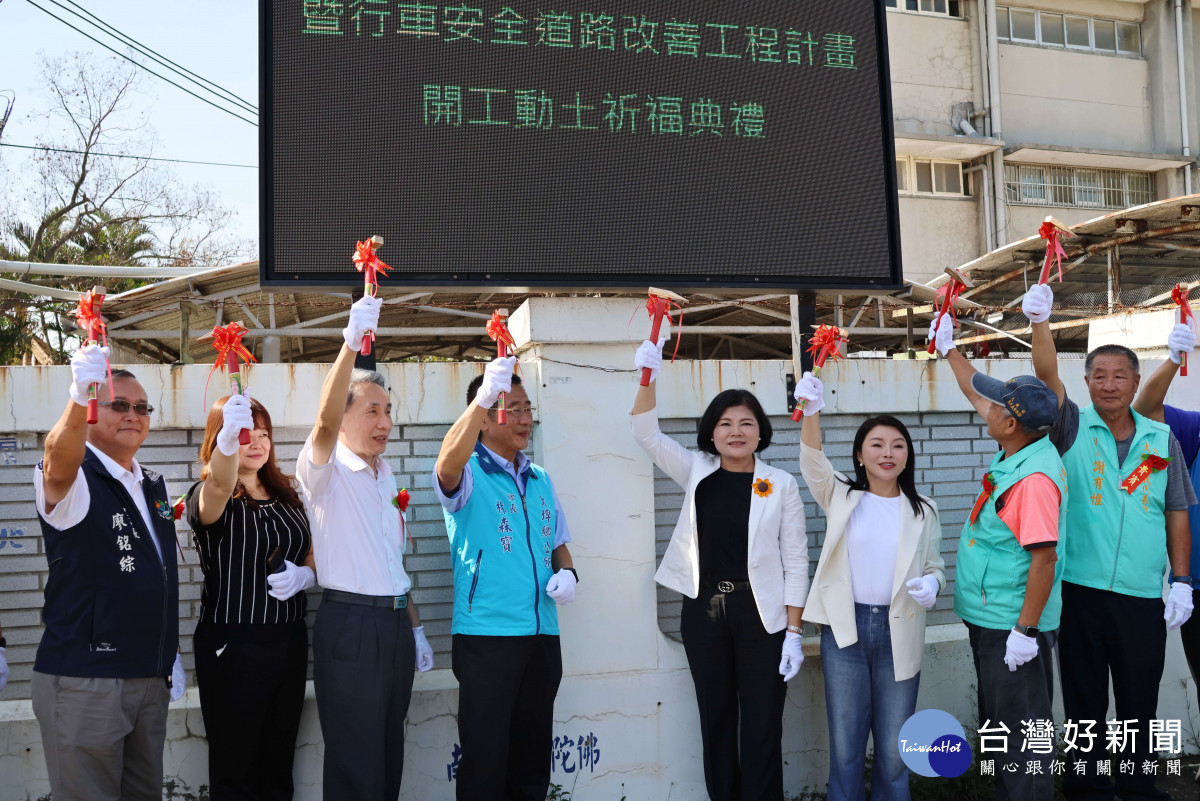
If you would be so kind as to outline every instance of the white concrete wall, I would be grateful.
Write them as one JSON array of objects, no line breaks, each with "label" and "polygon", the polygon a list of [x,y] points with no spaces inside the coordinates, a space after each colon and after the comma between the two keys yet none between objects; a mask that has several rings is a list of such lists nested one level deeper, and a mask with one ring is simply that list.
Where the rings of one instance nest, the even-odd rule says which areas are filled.
[{"label": "white concrete wall", "polygon": [[[968,197],[957,199],[900,195],[899,202],[902,262],[905,280],[923,283],[942,273],[945,267],[957,267],[981,255],[984,247],[980,218],[980,204],[977,199]],[[980,191],[991,191],[991,187],[984,187]],[[977,184],[981,175],[975,174]]]},{"label": "white concrete wall", "polygon": [[955,103],[976,101],[975,88],[979,73],[976,22],[971,19],[955,19],[905,13],[892,12],[886,15],[891,72],[893,116],[897,136],[912,133],[951,135],[959,133],[951,127],[951,108]]},{"label": "white concrete wall", "polygon": [[[628,436],[627,414],[636,382],[626,330],[637,301],[604,299],[534,299],[513,314],[512,328],[522,346],[523,372],[540,418],[535,444],[538,461],[550,469],[571,523],[582,580],[577,602],[561,612],[565,675],[556,706],[555,736],[572,739],[571,747],[557,751],[554,779],[581,800],[704,798],[695,699],[681,646],[660,630],[654,581],[656,504],[652,466]],[[959,428],[973,420],[949,370],[940,362],[846,361],[826,375],[831,418],[888,411],[910,415],[942,413]],[[454,797],[447,771],[456,739],[456,685],[440,650],[436,670],[418,677],[410,713],[403,798],[435,801]],[[666,366],[659,380],[660,414],[664,419],[696,417],[715,392],[734,385],[753,389],[773,417],[784,413],[786,362],[684,362]],[[789,795],[825,787],[827,739],[819,659],[811,640],[801,675],[790,684],[785,723],[785,780]],[[430,431],[457,416],[463,386],[479,365],[385,365],[397,395],[397,417],[431,443]],[[0,369],[0,431],[18,434],[23,443],[50,426],[65,401],[67,367]],[[961,624],[930,626],[919,706],[945,708],[971,728],[974,675]],[[48,792],[39,735],[27,700],[0,700],[0,798],[40,797]],[[280,425],[301,429],[311,421],[325,365],[251,367],[249,382]],[[175,798],[195,798],[206,781],[204,740],[195,690],[172,707],[166,763]],[[178,368],[159,366],[138,369],[157,407],[155,426],[184,432],[200,425],[205,366]],[[1200,726],[1177,634],[1172,634],[1160,695],[1159,717],[1184,719],[1185,741]],[[319,799],[321,740],[310,689],[296,757],[297,799]],[[1200,397],[1200,371],[1174,388],[1172,402],[1195,405]],[[405,445],[400,469],[427,474],[431,457]],[[987,361],[979,368],[1002,378],[1029,368],[1020,361]],[[592,768],[581,766],[578,740],[594,735],[600,754]],[[0,583],[0,615],[28,601],[29,592],[10,592]],[[1063,362],[1070,393],[1084,398],[1080,363]],[[930,447],[931,468],[958,455]],[[0,495],[5,514],[28,503]],[[0,575],[12,554],[0,551]],[[418,550],[415,560],[438,561]],[[967,436],[979,437],[978,420]],[[926,437],[938,445],[936,429]]]}]

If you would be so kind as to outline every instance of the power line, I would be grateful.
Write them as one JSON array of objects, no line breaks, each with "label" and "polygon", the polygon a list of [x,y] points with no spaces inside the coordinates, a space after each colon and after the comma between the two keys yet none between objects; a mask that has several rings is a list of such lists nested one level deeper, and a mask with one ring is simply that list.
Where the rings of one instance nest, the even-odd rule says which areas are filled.
[{"label": "power line", "polygon": [[78,12],[64,6],[57,0],[48,1],[98,28],[107,28],[109,33],[142,54],[174,72],[202,89],[220,97],[222,95],[202,85],[208,84],[226,95],[222,100],[230,100],[249,112],[257,114],[257,107],[232,92],[173,61],[122,32],[73,0],[66,0],[71,6],[75,7],[92,19],[87,19]]},{"label": "power line", "polygon": [[158,73],[127,55],[100,41],[55,14],[51,11],[39,5],[33,0],[25,0],[31,5],[97,44],[118,56],[127,60],[149,73],[163,80],[197,99],[242,121],[257,127],[257,122],[246,118],[234,111],[199,95]]},{"label": "power line", "polygon": [[0,142],[0,147],[12,147],[26,149],[94,156],[178,163],[202,165],[257,169],[257,165],[252,165],[166,158],[120,154],[112,154],[53,147],[28,145]]}]

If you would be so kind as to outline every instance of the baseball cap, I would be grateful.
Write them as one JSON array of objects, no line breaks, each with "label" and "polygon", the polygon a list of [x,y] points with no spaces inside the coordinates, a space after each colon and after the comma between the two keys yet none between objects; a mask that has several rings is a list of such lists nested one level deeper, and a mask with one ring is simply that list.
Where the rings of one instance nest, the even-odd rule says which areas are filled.
[{"label": "baseball cap", "polygon": [[971,380],[971,387],[983,397],[1003,407],[1027,429],[1042,431],[1053,425],[1058,413],[1058,397],[1043,381],[1033,376],[1022,375],[1007,381],[1001,381],[976,371]]}]

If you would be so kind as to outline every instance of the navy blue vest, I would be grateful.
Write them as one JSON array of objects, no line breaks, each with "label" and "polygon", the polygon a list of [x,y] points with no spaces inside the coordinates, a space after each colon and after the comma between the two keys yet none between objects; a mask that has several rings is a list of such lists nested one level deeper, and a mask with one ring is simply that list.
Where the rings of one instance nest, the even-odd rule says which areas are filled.
[{"label": "navy blue vest", "polygon": [[[178,644],[178,587],[174,518],[162,476],[144,468],[142,486],[156,531],[149,532],[131,496],[89,449],[81,466],[90,492],[90,508],[82,523],[61,532],[39,519],[49,567],[42,618],[45,627],[33,668],[40,673],[81,677],[114,678],[169,676]],[[149,537],[156,536],[163,556],[161,561]]]}]

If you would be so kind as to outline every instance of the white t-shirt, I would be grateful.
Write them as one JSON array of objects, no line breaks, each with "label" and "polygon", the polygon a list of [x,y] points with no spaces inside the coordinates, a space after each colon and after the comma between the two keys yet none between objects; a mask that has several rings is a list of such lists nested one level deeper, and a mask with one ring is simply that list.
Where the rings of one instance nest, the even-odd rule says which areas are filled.
[{"label": "white t-shirt", "polygon": [[338,441],[327,464],[317,466],[312,461],[312,438],[310,434],[297,460],[296,471],[310,522],[316,571],[320,585],[325,588],[376,596],[399,596],[410,592],[411,582],[403,567],[403,547],[399,510],[392,504],[398,490],[391,469],[382,457],[376,457],[375,475],[364,461]]},{"label": "white t-shirt", "polygon": [[861,604],[887,605],[891,602],[901,523],[901,503],[908,500],[902,495],[888,499],[866,491],[848,520],[846,537],[854,602]]},{"label": "white t-shirt", "polygon": [[[50,513],[46,512],[43,471],[38,464],[34,474],[35,504],[38,513],[47,524],[60,531],[69,529],[83,521],[90,508],[90,491],[81,466],[67,494]],[[88,442],[85,446],[99,459],[111,476],[119,481],[129,493],[149,532],[156,551],[162,561],[161,547],[157,539],[155,524],[147,505],[143,486],[144,474],[136,459],[132,460],[132,471],[127,470]]]}]

